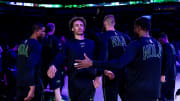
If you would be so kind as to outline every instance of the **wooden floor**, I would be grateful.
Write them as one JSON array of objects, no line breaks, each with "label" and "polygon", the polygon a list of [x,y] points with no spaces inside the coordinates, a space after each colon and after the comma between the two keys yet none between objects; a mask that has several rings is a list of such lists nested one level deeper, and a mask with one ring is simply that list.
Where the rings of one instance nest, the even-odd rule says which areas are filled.
[{"label": "wooden floor", "polygon": [[[95,96],[94,101],[104,101],[103,97],[102,84],[100,87],[96,89],[96,93]],[[68,92],[67,87],[68,89],[67,83],[68,85],[68,79],[67,81],[68,77],[65,78],[65,83],[66,83],[63,89],[63,93],[61,94],[68,96]],[[176,78],[176,82],[175,93],[177,90],[178,88],[179,90],[180,86],[180,73],[179,73]],[[178,96],[176,100],[175,98],[175,101],[180,101],[180,96]],[[121,101],[120,97],[119,99],[118,97],[118,101]]]},{"label": "wooden floor", "polygon": [[[180,89],[180,73],[179,73],[176,78],[176,83],[175,92],[178,90],[176,89]],[[176,101],[180,101],[180,96],[176,96],[178,97],[174,100]]]}]

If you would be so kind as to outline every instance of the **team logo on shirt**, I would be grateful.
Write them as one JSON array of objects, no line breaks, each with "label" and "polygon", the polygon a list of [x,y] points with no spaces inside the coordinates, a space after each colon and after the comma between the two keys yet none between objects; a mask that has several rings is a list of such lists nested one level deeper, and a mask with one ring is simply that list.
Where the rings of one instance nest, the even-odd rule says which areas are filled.
[{"label": "team logo on shirt", "polygon": [[85,47],[85,42],[81,42],[80,44],[81,48]]},{"label": "team logo on shirt", "polygon": [[20,44],[22,45],[19,45],[18,50],[18,55],[22,55],[26,57],[28,57],[28,47],[29,49],[28,45],[24,44]]},{"label": "team logo on shirt", "polygon": [[57,80],[56,83],[60,83],[60,80]]},{"label": "team logo on shirt", "polygon": [[156,48],[155,44],[146,44],[148,45],[144,45],[143,48],[143,59],[144,61],[150,58],[154,58],[155,57],[160,58],[161,56],[161,52],[162,50],[160,45],[158,43],[158,51]]},{"label": "team logo on shirt", "polygon": [[112,44],[113,47],[126,46],[126,43],[123,37],[121,36],[119,36],[115,35],[117,36],[112,36],[110,37]]}]

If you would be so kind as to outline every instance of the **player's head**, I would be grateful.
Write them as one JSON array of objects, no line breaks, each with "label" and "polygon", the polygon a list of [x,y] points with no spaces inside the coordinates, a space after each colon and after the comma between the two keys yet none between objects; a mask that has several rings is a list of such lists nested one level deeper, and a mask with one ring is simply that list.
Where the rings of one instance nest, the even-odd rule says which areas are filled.
[{"label": "player's head", "polygon": [[85,30],[86,24],[86,20],[82,17],[73,17],[69,22],[69,26],[72,32],[74,32],[75,35],[83,35]]},{"label": "player's head", "polygon": [[107,15],[105,16],[103,21],[104,25],[105,28],[110,27],[114,27],[115,25],[115,19],[114,15]]},{"label": "player's head", "polygon": [[140,17],[136,19],[134,25],[134,32],[139,35],[140,33],[140,32],[144,31],[145,32],[149,32],[151,29],[151,20],[147,18],[143,17]]},{"label": "player's head", "polygon": [[32,27],[33,34],[36,34],[37,37],[41,37],[41,38],[45,36],[45,26],[41,23],[34,23]]},{"label": "player's head", "polygon": [[169,42],[168,41],[168,37],[166,33],[162,32],[158,35],[158,41],[162,44]]}]

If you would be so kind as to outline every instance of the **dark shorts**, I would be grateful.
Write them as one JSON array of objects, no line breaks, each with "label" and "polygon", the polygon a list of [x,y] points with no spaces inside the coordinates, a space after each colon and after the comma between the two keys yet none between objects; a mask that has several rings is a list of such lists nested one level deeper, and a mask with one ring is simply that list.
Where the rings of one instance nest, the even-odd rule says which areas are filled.
[{"label": "dark shorts", "polygon": [[125,82],[123,76],[113,79],[115,80],[110,80],[107,76],[103,76],[103,87],[104,101],[117,101],[118,99],[118,93],[122,100],[123,98],[124,100],[124,96],[125,84],[124,86]]},{"label": "dark shorts", "polygon": [[93,83],[90,83],[92,84],[85,86],[87,87],[82,88],[84,87],[81,88],[81,87],[74,86],[73,84],[69,84],[68,87],[69,87],[69,91],[70,101],[94,101],[94,99],[95,89]]},{"label": "dark shorts", "polygon": [[50,86],[50,89],[54,90],[58,88],[61,88],[64,83],[64,78],[62,76],[62,72],[57,71],[55,77],[51,79],[46,75],[48,74],[44,75],[43,81],[45,89],[49,83]]},{"label": "dark shorts", "polygon": [[167,80],[166,82],[162,84],[161,93],[161,99],[160,97],[161,101],[171,100],[174,100],[174,96],[175,86],[175,80]]}]

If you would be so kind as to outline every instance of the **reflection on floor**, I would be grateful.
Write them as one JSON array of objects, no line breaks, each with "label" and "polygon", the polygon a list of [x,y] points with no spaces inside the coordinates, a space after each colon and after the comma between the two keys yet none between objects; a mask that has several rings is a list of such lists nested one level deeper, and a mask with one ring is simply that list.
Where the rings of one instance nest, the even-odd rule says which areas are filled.
[{"label": "reflection on floor", "polygon": [[[179,88],[180,90],[180,73],[179,73],[176,78],[176,82],[175,93],[176,93]],[[175,101],[180,101],[180,95],[176,97]]]},{"label": "reflection on floor", "polygon": [[[103,97],[102,84],[100,87],[96,89],[96,91],[94,101],[104,101]],[[65,82],[65,86],[64,86],[62,94],[66,96],[68,96],[68,90],[67,87],[68,89],[67,83],[68,85],[68,79],[67,81],[68,77],[66,75]],[[180,89],[180,73],[179,73],[176,78],[176,85],[175,91],[176,93],[177,89]],[[174,100],[176,101],[180,101],[180,96],[176,96],[178,97]],[[121,101],[120,97],[119,96],[118,101]]]}]

